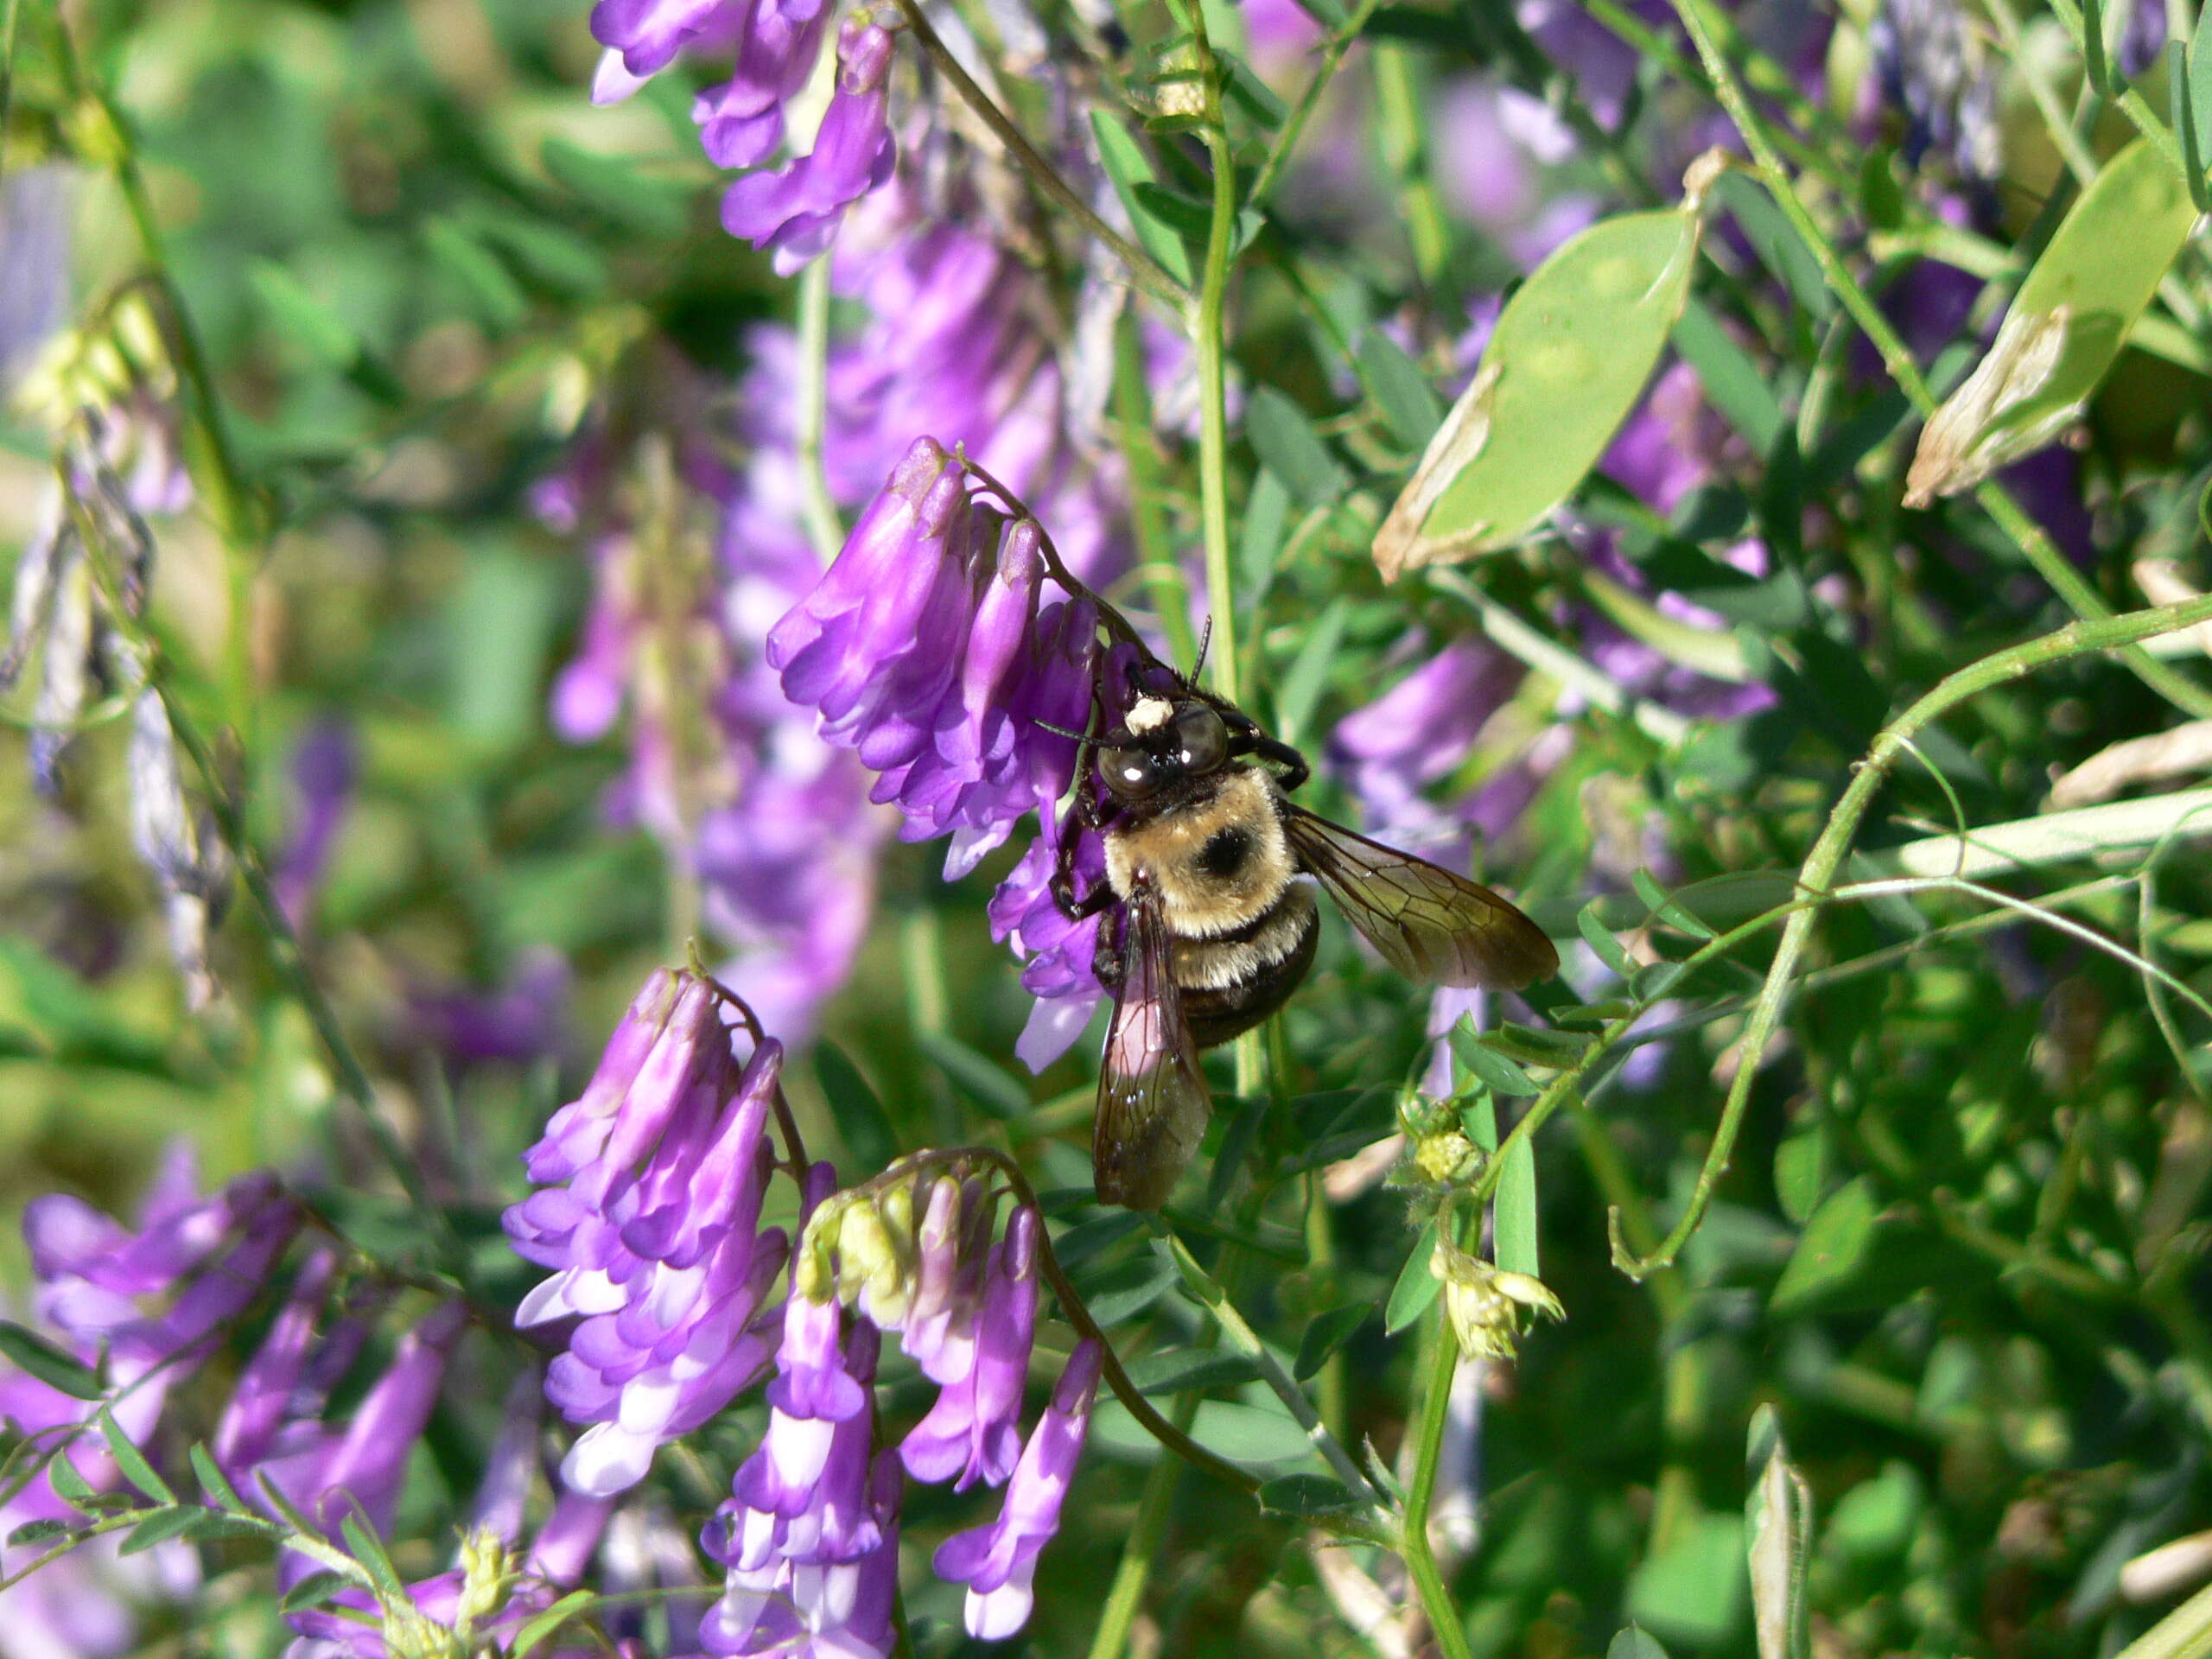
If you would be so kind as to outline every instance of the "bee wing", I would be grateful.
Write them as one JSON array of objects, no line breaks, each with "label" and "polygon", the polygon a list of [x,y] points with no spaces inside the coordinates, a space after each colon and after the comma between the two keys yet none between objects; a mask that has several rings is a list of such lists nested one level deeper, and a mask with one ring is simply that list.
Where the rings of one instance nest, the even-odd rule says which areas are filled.
[{"label": "bee wing", "polygon": [[1094,1134],[1094,1171],[1100,1201],[1150,1211],[1162,1205],[1203,1136],[1211,1102],[1171,970],[1171,940],[1158,898],[1148,886],[1141,885],[1121,911],[1124,970],[1102,1062]]},{"label": "bee wing", "polygon": [[1357,929],[1395,969],[1417,982],[1516,990],[1558,973],[1558,953],[1546,935],[1511,903],[1483,886],[1413,855],[1391,849],[1285,801],[1285,832],[1302,866],[1325,887]]}]

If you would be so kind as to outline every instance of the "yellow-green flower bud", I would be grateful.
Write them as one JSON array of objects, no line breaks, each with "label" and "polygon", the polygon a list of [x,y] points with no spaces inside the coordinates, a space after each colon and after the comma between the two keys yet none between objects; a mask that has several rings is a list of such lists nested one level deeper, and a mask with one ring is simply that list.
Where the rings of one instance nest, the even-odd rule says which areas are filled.
[{"label": "yellow-green flower bud", "polygon": [[462,1583],[455,1610],[455,1630],[465,1636],[478,1624],[495,1616],[505,1604],[518,1573],[518,1564],[505,1541],[488,1527],[480,1526],[471,1529],[462,1539],[460,1554]]}]

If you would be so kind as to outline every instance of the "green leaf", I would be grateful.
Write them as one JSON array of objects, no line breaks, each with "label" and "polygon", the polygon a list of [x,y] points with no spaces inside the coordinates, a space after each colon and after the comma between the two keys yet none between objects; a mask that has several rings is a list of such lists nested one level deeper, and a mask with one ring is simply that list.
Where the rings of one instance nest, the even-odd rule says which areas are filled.
[{"label": "green leaf", "polygon": [[562,607],[563,570],[556,563],[494,545],[474,550],[444,612],[450,714],[456,727],[485,753],[510,753],[539,731],[543,683]]},{"label": "green leaf", "polygon": [[1880,1206],[1871,1178],[1860,1175],[1827,1197],[1813,1214],[1772,1294],[1770,1306],[1777,1314],[1802,1307],[1850,1279],[1864,1263],[1871,1247]]},{"label": "green leaf", "polygon": [[1122,1240],[1145,1230],[1149,1224],[1147,1217],[1138,1212],[1122,1211],[1074,1227],[1054,1240],[1054,1253],[1063,1269],[1071,1271]]},{"label": "green leaf", "polygon": [[2185,54],[2169,54],[2169,100],[2171,118],[2183,167],[2184,181],[2200,213],[2207,207],[2204,183],[2205,157],[2191,87],[2192,67]]},{"label": "green leaf", "polygon": [[188,1459],[203,1496],[232,1513],[250,1514],[250,1509],[222,1471],[203,1444],[195,1442],[188,1448]]},{"label": "green leaf", "polygon": [[1304,1429],[1277,1403],[1264,1407],[1224,1401],[1202,1402],[1191,1429],[1192,1438],[1217,1455],[1234,1462],[1255,1465],[1296,1463],[1312,1456],[1312,1448]]},{"label": "green leaf", "polygon": [[2198,156],[2202,158],[2206,144],[2212,143],[2212,6],[2201,6],[2196,24],[2187,47],[2188,105],[2198,144]]},{"label": "green leaf", "polygon": [[340,1533],[349,1554],[365,1570],[380,1600],[389,1605],[400,1605],[407,1599],[404,1586],[382,1541],[358,1513],[348,1512],[340,1519]]},{"label": "green leaf", "polygon": [[588,1609],[597,1599],[595,1592],[578,1589],[562,1598],[543,1612],[526,1622],[517,1633],[511,1651],[514,1659],[525,1659],[580,1613]]},{"label": "green leaf", "polygon": [[1679,900],[1662,888],[1648,869],[1640,867],[1632,873],[1631,884],[1635,892],[1645,903],[1652,918],[1662,920],[1698,939],[1706,940],[1717,937],[1716,932]]},{"label": "green leaf", "polygon": [[1656,1638],[1637,1626],[1631,1624],[1617,1633],[1609,1644],[1605,1659],[1669,1659],[1665,1649]]},{"label": "green leaf", "polygon": [[1612,933],[1599,922],[1595,913],[1595,900],[1577,912],[1577,927],[1582,937],[1604,964],[1617,975],[1626,978],[1633,966],[1626,950]]},{"label": "green leaf", "polygon": [[1294,1474],[1268,1481],[1261,1486],[1256,1495],[1262,1509],[1267,1512],[1300,1517],[1314,1517],[1361,1509],[1363,1501],[1338,1480],[1317,1474]]},{"label": "green leaf", "polygon": [[897,1156],[899,1148],[896,1131],[878,1096],[842,1049],[826,1039],[818,1040],[814,1055],[817,1075],[840,1133],[856,1167],[870,1170],[884,1168]]},{"label": "green leaf", "polygon": [[362,1587],[357,1580],[339,1572],[325,1569],[315,1571],[300,1580],[281,1599],[279,1611],[288,1615],[320,1607],[341,1592]]},{"label": "green leaf", "polygon": [[194,1507],[188,1510],[191,1518],[182,1535],[197,1542],[236,1538],[269,1538],[274,1530],[270,1523],[248,1516],[231,1515],[215,1510]]},{"label": "green leaf", "polygon": [[1747,1565],[1759,1659],[1808,1659],[1810,1646],[1807,1575],[1812,1541],[1811,1491],[1802,1475],[1789,1462],[1774,1406],[1763,1402],[1754,1412],[1749,1431],[1749,1483],[1745,1508]]},{"label": "green leaf", "polygon": [[88,1402],[103,1399],[105,1391],[94,1370],[26,1327],[0,1319],[0,1355],[27,1374],[71,1398]]},{"label": "green leaf", "polygon": [[1917,508],[1974,486],[1995,469],[2044,447],[2077,420],[2188,237],[2198,213],[2185,183],[2154,144],[2139,138],[2107,162],[2082,194],[2026,276],[1987,354],[1927,421],[1908,475],[1905,505]]},{"label": "green leaf", "polygon": [[1810,1220],[1824,1194],[1828,1165],[1828,1136],[1822,1128],[1816,1126],[1790,1135],[1777,1147],[1773,1176],[1781,1210],[1789,1220],[1802,1228]]},{"label": "green leaf", "polygon": [[1344,472],[1298,406],[1287,396],[1271,386],[1261,385],[1249,395],[1245,410],[1245,431],[1263,466],[1283,481],[1294,496],[1309,507],[1322,505],[1340,497],[1349,483]]},{"label": "green leaf", "polygon": [[518,326],[529,314],[530,300],[500,261],[458,224],[448,218],[432,218],[423,227],[423,243],[432,262],[458,287],[469,309],[493,334],[505,333]]},{"label": "green leaf", "polygon": [[606,217],[654,238],[673,238],[684,229],[690,190],[681,183],[649,177],[625,158],[589,150],[567,138],[548,137],[540,147],[540,160],[549,175]]},{"label": "green leaf", "polygon": [[1244,1355],[1217,1350],[1179,1349],[1146,1356],[1126,1367],[1131,1380],[1141,1395],[1172,1395],[1212,1388],[1239,1386],[1256,1379],[1258,1373],[1251,1360]]},{"label": "green leaf", "polygon": [[1472,380],[1448,413],[1375,540],[1374,556],[1386,582],[1428,563],[1456,562],[1510,545],[1538,526],[1570,496],[1603,454],[1649,382],[1688,293],[1699,232],[1698,214],[1694,207],[1617,216],[1585,230],[1554,252],[1511,298],[1496,327]]},{"label": "green leaf", "polygon": [[361,350],[358,334],[285,267],[270,259],[254,261],[245,271],[249,286],[280,330],[319,361],[340,369],[350,367]]},{"label": "green leaf", "polygon": [[131,1529],[118,1553],[126,1555],[140,1553],[187,1534],[197,1520],[208,1516],[211,1512],[189,1505],[179,1505],[156,1510]]},{"label": "green leaf", "polygon": [[1300,651],[1281,679],[1275,701],[1275,729],[1283,741],[1296,748],[1307,728],[1339,647],[1349,615],[1349,601],[1341,595],[1331,601],[1319,615],[1307,625]]},{"label": "green leaf", "polygon": [[1186,288],[1194,286],[1194,272],[1187,246],[1175,229],[1154,213],[1141,197],[1140,187],[1156,183],[1156,176],[1141,147],[1121,124],[1103,110],[1091,111],[1091,125],[1099,146],[1101,162],[1135,228],[1138,239],[1147,251]]},{"label": "green leaf", "polygon": [[1481,1033],[1476,1032],[1465,1019],[1452,1032],[1450,1039],[1454,1054],[1475,1078],[1499,1094],[1518,1097],[1535,1096],[1541,1090],[1516,1064],[1487,1046]]},{"label": "green leaf", "polygon": [[1370,328],[1362,338],[1356,362],[1363,387],[1379,408],[1395,438],[1409,448],[1424,448],[1434,435],[1443,418],[1443,409],[1423,372],[1395,340],[1378,328]]},{"label": "green leaf", "polygon": [[1271,472],[1262,471],[1255,477],[1246,501],[1237,552],[1239,597],[1262,594],[1272,583],[1277,555],[1281,546],[1290,499],[1287,486]]},{"label": "green leaf", "polygon": [[1679,1529],[1670,1544],[1643,1560],[1630,1580],[1627,1608],[1634,1619],[1690,1648],[1720,1649],[1740,1627],[1747,1600],[1742,1522],[1737,1516],[1706,1514],[1693,1516]]},{"label": "green leaf", "polygon": [[137,1446],[129,1438],[107,1408],[103,1407],[95,1419],[109,1449],[125,1480],[142,1495],[158,1504],[174,1504],[176,1501],[175,1494],[155,1471]]},{"label": "green leaf", "polygon": [[1086,1294],[1085,1302],[1095,1321],[1103,1327],[1110,1328],[1137,1317],[1153,1306],[1178,1282],[1179,1275],[1173,1264],[1161,1261],[1146,1269],[1132,1281],[1096,1294]]},{"label": "green leaf", "polygon": [[944,1071],[950,1080],[993,1116],[1009,1120],[1027,1116],[1032,1106],[1027,1091],[1003,1070],[973,1048],[943,1033],[924,1033],[919,1044],[925,1056]]},{"label": "green leaf", "polygon": [[1376,1311],[1371,1302],[1359,1302],[1331,1309],[1316,1317],[1308,1325],[1300,1340],[1293,1367],[1294,1378],[1302,1382],[1319,1372],[1332,1354],[1340,1348]]},{"label": "green leaf", "polygon": [[1221,1211],[1243,1169],[1272,1103],[1263,1095],[1237,1103],[1228,1117],[1206,1181],[1206,1214],[1217,1216]]},{"label": "green leaf", "polygon": [[1878,1560],[1902,1554],[1910,1545],[1918,1523],[1923,1497],[1922,1482],[1915,1468],[1900,1459],[1886,1462],[1878,1475],[1853,1486],[1836,1503],[1825,1529],[1823,1546],[1861,1560]]},{"label": "green leaf", "polygon": [[1437,1297],[1442,1286],[1430,1268],[1436,1239],[1435,1224],[1432,1221],[1421,1230],[1395,1283],[1386,1304],[1384,1320],[1385,1335],[1394,1335],[1416,1322]]},{"label": "green leaf", "polygon": [[99,1492],[76,1467],[65,1446],[46,1465],[48,1478],[57,1496],[73,1507],[83,1510],[113,1506],[106,1501],[111,1496]]},{"label": "green leaf", "polygon": [[1672,332],[1673,343],[1697,377],[1709,400],[1759,455],[1768,454],[1784,429],[1787,418],[1769,378],[1707,308],[1693,295]]},{"label": "green leaf", "polygon": [[58,1519],[42,1519],[28,1522],[11,1530],[6,1536],[6,1545],[11,1548],[46,1542],[72,1535],[76,1529],[67,1522]]},{"label": "green leaf", "polygon": [[1494,1203],[1495,1260],[1500,1269],[1540,1277],[1536,1175],[1532,1138],[1526,1137],[1505,1153]]},{"label": "green leaf", "polygon": [[1741,171],[1732,169],[1722,176],[1713,189],[1716,200],[1734,216],[1763,265],[1784,284],[1797,304],[1815,316],[1825,316],[1834,308],[1835,298],[1828,289],[1816,257],[1777,204],[1764,181]]}]

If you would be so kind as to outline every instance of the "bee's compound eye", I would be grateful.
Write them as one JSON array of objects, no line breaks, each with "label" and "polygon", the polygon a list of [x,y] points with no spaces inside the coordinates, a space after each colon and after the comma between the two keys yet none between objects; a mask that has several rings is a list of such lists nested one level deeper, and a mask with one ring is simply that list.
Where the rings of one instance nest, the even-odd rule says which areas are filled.
[{"label": "bee's compound eye", "polygon": [[1130,802],[1143,799],[1155,792],[1164,779],[1164,773],[1155,758],[1139,748],[1109,748],[1101,751],[1097,764],[1109,791],[1118,798]]},{"label": "bee's compound eye", "polygon": [[1203,703],[1190,703],[1175,718],[1173,733],[1184,771],[1202,773],[1221,766],[1227,758],[1227,734],[1224,723],[1217,710]]}]

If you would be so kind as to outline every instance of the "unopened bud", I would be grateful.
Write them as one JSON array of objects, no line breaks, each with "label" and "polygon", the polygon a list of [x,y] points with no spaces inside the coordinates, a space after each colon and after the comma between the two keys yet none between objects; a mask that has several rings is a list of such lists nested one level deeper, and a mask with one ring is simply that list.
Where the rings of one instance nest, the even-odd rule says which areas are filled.
[{"label": "unopened bud", "polygon": [[[911,1247],[904,1245],[876,1204],[862,1202],[851,1205],[845,1211],[837,1233],[838,1294],[841,1300],[866,1296],[865,1313],[880,1327],[896,1330],[903,1325],[913,1291],[909,1270]],[[911,1199],[907,1202],[908,1237],[911,1241]]]},{"label": "unopened bud", "polygon": [[462,1582],[454,1612],[455,1630],[465,1634],[475,1624],[495,1616],[505,1606],[518,1572],[518,1561],[505,1539],[487,1525],[473,1528],[462,1539],[460,1554]]}]

